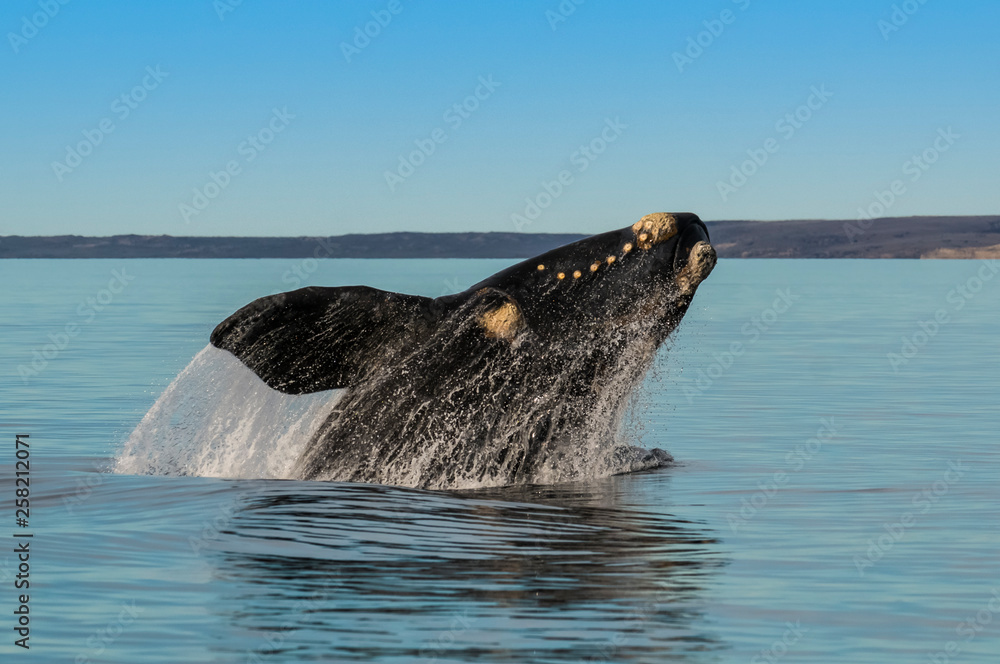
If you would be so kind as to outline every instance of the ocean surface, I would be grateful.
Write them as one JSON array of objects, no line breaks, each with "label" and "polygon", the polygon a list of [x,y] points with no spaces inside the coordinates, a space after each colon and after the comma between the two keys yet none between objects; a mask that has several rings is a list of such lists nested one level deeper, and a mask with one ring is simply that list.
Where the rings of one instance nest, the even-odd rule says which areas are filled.
[{"label": "ocean surface", "polygon": [[[161,394],[205,347],[213,326],[251,299],[303,285],[366,285],[431,296],[458,291],[512,262],[484,260],[4,260],[0,312],[0,415],[3,546],[0,555],[1,661],[74,662],[854,662],[1000,662],[1000,294],[999,264],[980,261],[724,260],[700,288],[691,309],[638,394],[623,435],[644,446],[668,449],[679,462],[674,468],[553,485],[444,491],[275,479],[301,443],[291,427],[273,435],[273,448],[196,460],[188,449],[159,450],[189,463],[183,477],[113,472],[131,433]],[[15,523],[15,434],[29,434],[30,514],[27,527]],[[233,411],[232,428],[256,430],[324,406],[314,402],[297,411],[263,408],[257,421]],[[30,651],[15,645],[20,593],[28,593]],[[14,590],[19,562],[13,545],[30,542],[30,589]],[[186,387],[190,413],[220,394]]]}]

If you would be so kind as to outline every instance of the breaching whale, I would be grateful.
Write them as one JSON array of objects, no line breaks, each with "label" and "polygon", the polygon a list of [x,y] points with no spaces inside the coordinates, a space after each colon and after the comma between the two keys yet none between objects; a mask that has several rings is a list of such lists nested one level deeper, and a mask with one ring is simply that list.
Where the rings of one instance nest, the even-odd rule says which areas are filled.
[{"label": "breaching whale", "polygon": [[650,368],[657,349],[681,321],[699,284],[708,276],[717,261],[705,225],[692,213],[654,213],[628,227],[585,238],[509,267],[460,293],[434,298],[394,293],[363,286],[308,287],[255,300],[216,326],[210,343],[233,354],[271,388],[288,394],[347,389],[306,447],[293,472],[296,478],[393,484],[427,488],[538,483],[579,476],[597,460],[608,473],[656,467],[672,460],[663,450],[645,450],[615,442],[631,393]]}]

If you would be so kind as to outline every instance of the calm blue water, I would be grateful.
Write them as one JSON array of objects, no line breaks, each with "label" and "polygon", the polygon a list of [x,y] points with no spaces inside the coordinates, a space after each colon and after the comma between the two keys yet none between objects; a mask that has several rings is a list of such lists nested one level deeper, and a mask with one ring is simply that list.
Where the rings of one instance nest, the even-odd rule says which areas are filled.
[{"label": "calm blue water", "polygon": [[[115,475],[106,472],[128,435],[162,391],[204,346],[213,325],[255,297],[292,288],[295,268],[316,285],[362,284],[432,296],[464,288],[508,263],[479,260],[396,261],[168,260],[4,261],[0,366],[4,538],[14,533],[14,432],[31,434],[31,649],[24,662],[589,662],[995,662],[1000,660],[1000,408],[998,404],[1000,281],[982,261],[724,260],[700,289],[690,312],[644,388],[629,432],[676,455],[679,467],[566,485],[454,492],[285,481]],[[14,555],[7,546],[1,552],[3,653],[14,653]]]}]

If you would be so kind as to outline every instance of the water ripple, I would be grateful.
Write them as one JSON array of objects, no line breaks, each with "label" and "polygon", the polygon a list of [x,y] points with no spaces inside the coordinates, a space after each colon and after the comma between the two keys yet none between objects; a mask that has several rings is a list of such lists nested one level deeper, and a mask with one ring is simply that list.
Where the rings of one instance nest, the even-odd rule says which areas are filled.
[{"label": "water ripple", "polygon": [[[230,524],[211,545],[216,575],[237,590],[222,604],[224,616],[237,631],[296,634],[297,657],[328,655],[344,659],[467,661],[574,661],[613,655],[614,661],[641,661],[648,653],[697,653],[722,647],[717,638],[698,625],[703,589],[723,561],[715,538],[700,524],[619,504],[622,496],[581,486],[533,487],[449,494],[377,486],[286,482],[268,484],[240,499]],[[307,634],[328,636],[311,656],[300,651]]]}]

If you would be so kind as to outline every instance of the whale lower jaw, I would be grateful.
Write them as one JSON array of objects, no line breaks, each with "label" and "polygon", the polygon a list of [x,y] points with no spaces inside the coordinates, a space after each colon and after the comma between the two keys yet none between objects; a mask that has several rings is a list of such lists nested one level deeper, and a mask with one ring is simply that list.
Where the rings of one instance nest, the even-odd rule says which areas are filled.
[{"label": "whale lower jaw", "polygon": [[698,285],[707,278],[714,268],[717,262],[717,253],[710,243],[705,241],[698,241],[690,250],[684,266],[676,276],[676,282],[681,295],[685,297],[692,297]]}]

